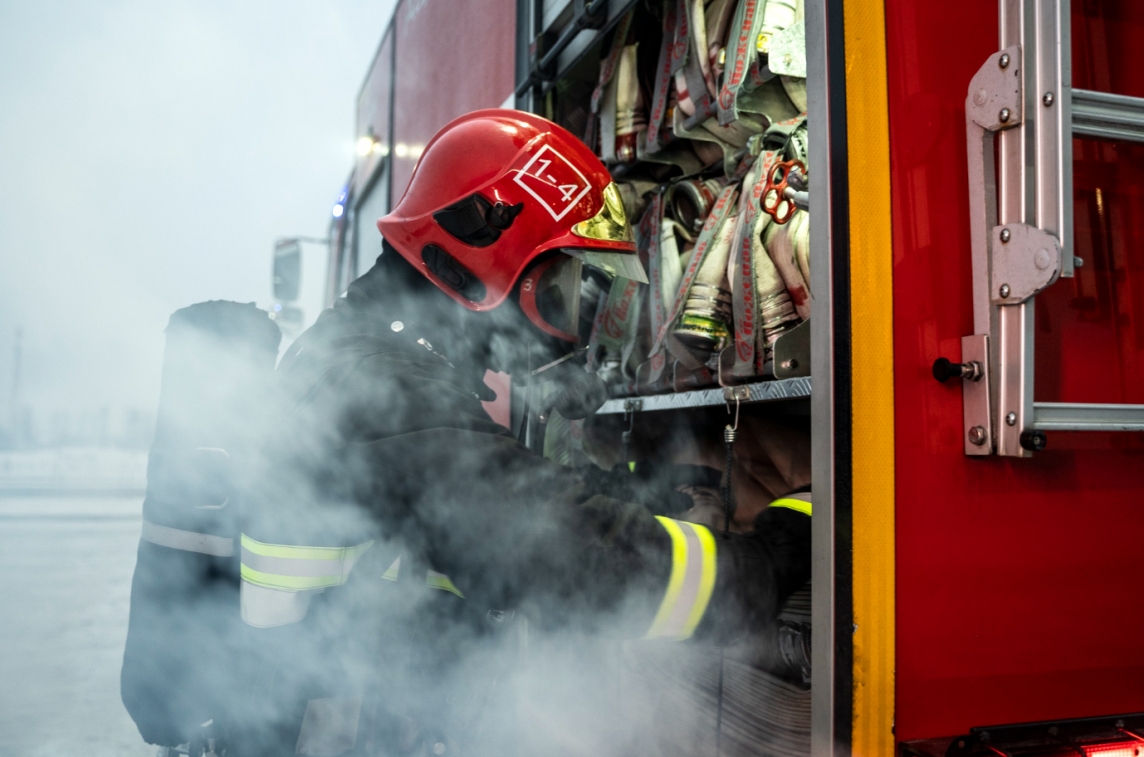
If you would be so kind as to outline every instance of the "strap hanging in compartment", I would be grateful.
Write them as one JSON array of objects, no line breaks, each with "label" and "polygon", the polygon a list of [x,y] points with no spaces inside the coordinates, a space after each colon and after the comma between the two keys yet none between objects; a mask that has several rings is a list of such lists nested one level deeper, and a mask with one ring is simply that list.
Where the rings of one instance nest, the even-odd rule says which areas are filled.
[{"label": "strap hanging in compartment", "polygon": [[645,137],[645,150],[649,155],[658,152],[663,148],[660,136],[667,108],[672,78],[673,53],[674,41],[673,34],[676,24],[676,11],[670,0],[664,6],[663,36],[657,62],[656,77]]},{"label": "strap hanging in compartment", "polygon": [[[663,193],[657,193],[647,212],[655,221],[658,233],[651,239],[648,254],[649,282],[649,323],[652,334],[659,334],[669,321],[668,314],[682,274],[682,268],[674,235],[674,222],[664,219],[666,200]],[[660,346],[649,355],[649,373],[646,381],[651,387],[659,386],[667,360],[665,347]]]},{"label": "strap hanging in compartment", "polygon": [[734,34],[726,49],[726,61],[723,79],[717,102],[719,124],[726,126],[738,118],[736,103],[741,89],[745,87],[754,88],[749,72],[754,69],[758,54],[756,41],[761,27],[767,2],[763,0],[740,0],[732,25]]}]

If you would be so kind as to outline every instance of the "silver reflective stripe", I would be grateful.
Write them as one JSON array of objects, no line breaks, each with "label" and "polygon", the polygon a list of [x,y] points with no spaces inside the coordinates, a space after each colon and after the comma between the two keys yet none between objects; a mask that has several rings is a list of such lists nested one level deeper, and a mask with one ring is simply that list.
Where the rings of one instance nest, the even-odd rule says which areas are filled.
[{"label": "silver reflective stripe", "polygon": [[706,611],[715,584],[717,548],[714,538],[706,527],[661,516],[655,516],[671,537],[672,547],[672,569],[661,605],[645,637],[649,639],[661,638],[683,640],[691,637]]},{"label": "silver reflective stripe", "polygon": [[241,618],[246,624],[260,628],[266,628],[292,624],[300,621],[306,616],[312,596],[322,590],[291,591],[266,588],[242,580],[240,587]]},{"label": "silver reflective stripe", "polygon": [[144,520],[141,534],[142,540],[161,546],[186,551],[222,557],[229,557],[235,554],[234,539],[184,530],[163,526]]},{"label": "silver reflective stripe", "polygon": [[663,629],[663,635],[670,638],[685,638],[691,634],[684,632],[692,609],[699,592],[703,568],[702,550],[696,531],[688,524],[680,526],[686,543],[688,559],[677,599]]},{"label": "silver reflective stripe", "polygon": [[295,754],[313,757],[337,757],[355,748],[362,700],[360,696],[317,699],[308,700],[296,746]]},{"label": "silver reflective stripe", "polygon": [[264,543],[253,539],[244,533],[241,537],[241,575],[243,580],[267,588],[298,591],[331,587],[344,584],[358,559],[374,545],[373,540],[349,547],[321,547]]},{"label": "silver reflective stripe", "polygon": [[355,554],[341,560],[325,560],[299,559],[260,555],[243,547],[241,553],[242,565],[260,572],[302,578],[321,578],[331,576],[338,576],[342,582],[347,578],[360,555]]}]

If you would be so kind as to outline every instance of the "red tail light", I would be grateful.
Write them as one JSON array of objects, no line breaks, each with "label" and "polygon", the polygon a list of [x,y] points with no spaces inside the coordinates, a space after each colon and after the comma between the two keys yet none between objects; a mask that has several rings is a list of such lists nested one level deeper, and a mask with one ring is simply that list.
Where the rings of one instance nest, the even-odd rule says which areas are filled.
[{"label": "red tail light", "polygon": [[1144,742],[1138,741],[1129,741],[1082,747],[1087,757],[1144,757]]}]

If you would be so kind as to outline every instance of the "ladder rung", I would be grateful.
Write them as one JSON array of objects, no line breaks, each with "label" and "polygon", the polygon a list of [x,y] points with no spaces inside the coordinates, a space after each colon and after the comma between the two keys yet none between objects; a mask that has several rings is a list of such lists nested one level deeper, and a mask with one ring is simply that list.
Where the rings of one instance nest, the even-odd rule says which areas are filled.
[{"label": "ladder rung", "polygon": [[1038,430],[1111,431],[1144,431],[1144,405],[1034,402],[1033,427]]},{"label": "ladder rung", "polygon": [[1072,91],[1072,126],[1073,136],[1137,142],[1144,142],[1144,98],[1077,89]]}]

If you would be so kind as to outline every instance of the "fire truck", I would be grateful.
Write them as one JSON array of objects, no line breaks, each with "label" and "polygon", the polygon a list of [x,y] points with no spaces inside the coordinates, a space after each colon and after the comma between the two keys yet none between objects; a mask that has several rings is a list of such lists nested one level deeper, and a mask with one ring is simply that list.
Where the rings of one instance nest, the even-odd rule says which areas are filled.
[{"label": "fire truck", "polygon": [[[810,682],[798,695],[808,714],[790,742],[814,755],[1139,755],[1144,747],[1144,560],[1144,211],[1144,4],[1122,0],[733,0],[400,0],[357,97],[357,158],[331,212],[323,298],[329,306],[381,253],[375,221],[399,199],[429,138],[451,119],[478,108],[507,107],[537,112],[586,137],[619,181],[653,282],[645,291],[623,280],[599,281],[591,353],[613,389],[595,422],[624,440],[620,462],[644,429],[723,428],[730,411],[809,433],[805,456],[815,500]],[[703,719],[723,753],[758,753],[747,731],[764,705],[747,704],[746,711]],[[727,238],[722,271],[699,292],[698,272]],[[513,395],[513,425],[544,435]],[[764,426],[744,424],[738,444]]]}]

